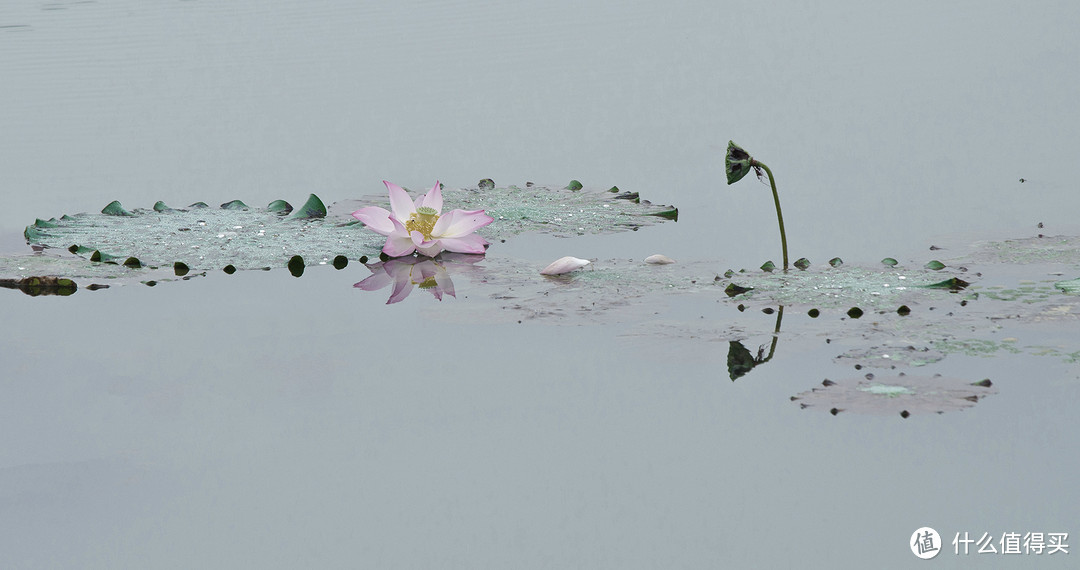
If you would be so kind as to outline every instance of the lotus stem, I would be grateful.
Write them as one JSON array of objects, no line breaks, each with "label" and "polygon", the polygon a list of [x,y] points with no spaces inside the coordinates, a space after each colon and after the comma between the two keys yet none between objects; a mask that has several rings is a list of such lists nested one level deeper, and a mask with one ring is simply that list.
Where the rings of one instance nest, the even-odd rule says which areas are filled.
[{"label": "lotus stem", "polygon": [[767,165],[752,158],[750,164],[755,167],[760,167],[767,173],[771,187],[777,215],[782,246],[783,262],[783,269],[786,273],[789,270],[788,251],[786,240],[786,235],[780,202],[773,174]]}]

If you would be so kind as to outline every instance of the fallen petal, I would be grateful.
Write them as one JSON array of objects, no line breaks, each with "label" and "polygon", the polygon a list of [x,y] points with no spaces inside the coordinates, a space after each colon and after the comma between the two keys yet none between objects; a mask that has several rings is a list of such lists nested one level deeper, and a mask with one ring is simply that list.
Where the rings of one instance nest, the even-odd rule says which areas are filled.
[{"label": "fallen petal", "polygon": [[661,254],[656,254],[648,256],[643,261],[648,264],[664,265],[668,264],[672,264],[676,262],[675,260]]},{"label": "fallen petal", "polygon": [[568,256],[559,259],[550,264],[539,272],[543,275],[560,275],[574,271],[588,265],[591,261]]}]

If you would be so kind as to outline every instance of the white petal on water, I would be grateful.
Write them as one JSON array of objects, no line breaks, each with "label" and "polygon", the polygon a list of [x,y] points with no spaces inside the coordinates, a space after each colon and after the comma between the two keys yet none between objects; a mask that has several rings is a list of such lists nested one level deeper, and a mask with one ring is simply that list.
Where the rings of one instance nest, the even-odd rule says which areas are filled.
[{"label": "white petal on water", "polygon": [[655,254],[647,257],[644,260],[645,263],[650,264],[663,265],[676,263],[676,261],[664,255],[660,254]]},{"label": "white petal on water", "polygon": [[558,275],[568,273],[588,265],[591,261],[568,256],[556,260],[539,272],[543,275]]}]

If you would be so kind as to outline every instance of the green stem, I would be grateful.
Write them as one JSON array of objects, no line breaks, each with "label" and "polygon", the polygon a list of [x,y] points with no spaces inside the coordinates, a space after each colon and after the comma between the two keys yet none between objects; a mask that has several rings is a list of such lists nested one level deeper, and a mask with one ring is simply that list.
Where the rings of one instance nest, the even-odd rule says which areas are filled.
[{"label": "green stem", "polygon": [[789,269],[788,256],[788,251],[784,226],[781,208],[777,190],[773,174],[767,165],[757,160],[751,159],[751,166],[757,166],[763,168],[768,175],[775,203],[781,238],[783,255],[783,268],[785,272]]}]

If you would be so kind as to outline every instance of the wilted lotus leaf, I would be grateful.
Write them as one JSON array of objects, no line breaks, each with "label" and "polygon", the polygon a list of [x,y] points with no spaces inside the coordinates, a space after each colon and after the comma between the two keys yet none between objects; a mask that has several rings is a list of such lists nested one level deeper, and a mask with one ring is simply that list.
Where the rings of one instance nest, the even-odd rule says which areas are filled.
[{"label": "wilted lotus leaf", "polygon": [[909,375],[901,374],[887,377],[869,374],[863,377],[835,381],[825,380],[821,386],[793,396],[792,400],[803,408],[812,408],[829,412],[834,415],[844,412],[867,414],[898,415],[905,418],[912,414],[927,413],[940,413],[972,407],[981,399],[996,392],[989,380],[976,381],[940,375]]},{"label": "wilted lotus leaf", "polygon": [[904,366],[912,366],[917,367],[937,362],[944,358],[945,354],[939,351],[927,347],[919,348],[909,345],[886,344],[867,348],[852,349],[836,357],[835,362],[842,364],[850,364],[858,368],[866,367],[879,368],[894,368]]}]

